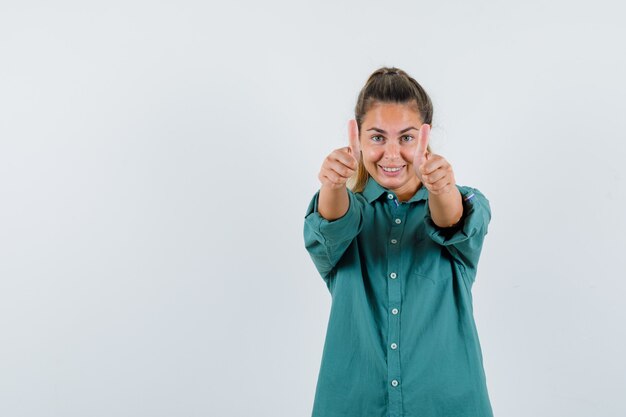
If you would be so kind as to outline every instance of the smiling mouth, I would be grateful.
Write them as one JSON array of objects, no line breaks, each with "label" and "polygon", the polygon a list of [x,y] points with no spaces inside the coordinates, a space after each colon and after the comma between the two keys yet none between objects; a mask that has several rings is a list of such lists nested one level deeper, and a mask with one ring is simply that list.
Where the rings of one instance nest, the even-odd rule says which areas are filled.
[{"label": "smiling mouth", "polygon": [[407,165],[403,165],[398,167],[387,167],[379,165],[379,166],[383,171],[388,172],[397,172],[399,171]]}]

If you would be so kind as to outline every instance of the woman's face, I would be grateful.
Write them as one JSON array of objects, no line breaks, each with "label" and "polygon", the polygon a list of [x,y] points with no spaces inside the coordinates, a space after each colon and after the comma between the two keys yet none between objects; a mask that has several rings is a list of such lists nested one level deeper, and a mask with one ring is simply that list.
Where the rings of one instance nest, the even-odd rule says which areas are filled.
[{"label": "woman's face", "polygon": [[377,102],[368,110],[363,119],[359,136],[361,146],[363,162],[369,174],[382,186],[404,196],[411,195],[416,191],[420,184],[413,166],[413,161],[418,142],[418,134],[422,123],[421,118],[414,105],[409,105],[401,103],[391,103]]}]

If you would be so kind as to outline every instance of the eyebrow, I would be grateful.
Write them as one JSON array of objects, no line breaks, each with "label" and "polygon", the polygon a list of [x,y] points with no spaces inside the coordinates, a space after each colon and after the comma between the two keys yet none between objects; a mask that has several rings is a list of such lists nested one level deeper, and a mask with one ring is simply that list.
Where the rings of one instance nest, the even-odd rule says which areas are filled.
[{"label": "eyebrow", "polygon": [[[401,134],[413,129],[418,131],[420,130],[412,126],[411,126],[399,131],[399,134]],[[380,133],[384,134],[388,133],[387,132],[381,129],[374,127],[371,128],[366,131],[374,130]]]}]

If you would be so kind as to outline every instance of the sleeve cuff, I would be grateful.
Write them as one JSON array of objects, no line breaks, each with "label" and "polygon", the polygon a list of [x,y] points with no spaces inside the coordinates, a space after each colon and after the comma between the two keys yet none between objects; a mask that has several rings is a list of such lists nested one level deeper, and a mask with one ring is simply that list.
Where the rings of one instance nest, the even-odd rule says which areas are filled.
[{"label": "sleeve cuff", "polygon": [[441,245],[446,246],[456,244],[476,236],[482,237],[487,234],[487,230],[491,215],[488,199],[478,190],[470,187],[457,185],[463,200],[463,214],[461,219],[457,225],[449,228],[442,228],[438,226],[433,222],[428,202],[426,203],[424,221],[426,232],[432,240]]},{"label": "sleeve cuff", "polygon": [[305,216],[305,224],[313,232],[320,242],[327,244],[336,244],[348,238],[346,231],[351,230],[356,230],[360,222],[360,218],[355,195],[350,189],[347,189],[349,200],[349,207],[346,213],[341,217],[330,221],[322,217],[318,211],[319,189],[314,195],[307,209]]}]

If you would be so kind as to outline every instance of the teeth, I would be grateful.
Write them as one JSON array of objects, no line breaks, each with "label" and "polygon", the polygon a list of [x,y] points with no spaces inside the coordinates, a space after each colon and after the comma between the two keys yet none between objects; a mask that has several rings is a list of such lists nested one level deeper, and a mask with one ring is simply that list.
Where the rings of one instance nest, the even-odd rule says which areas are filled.
[{"label": "teeth", "polygon": [[402,169],[401,167],[393,168],[382,167],[383,170],[387,172],[396,172]]}]

